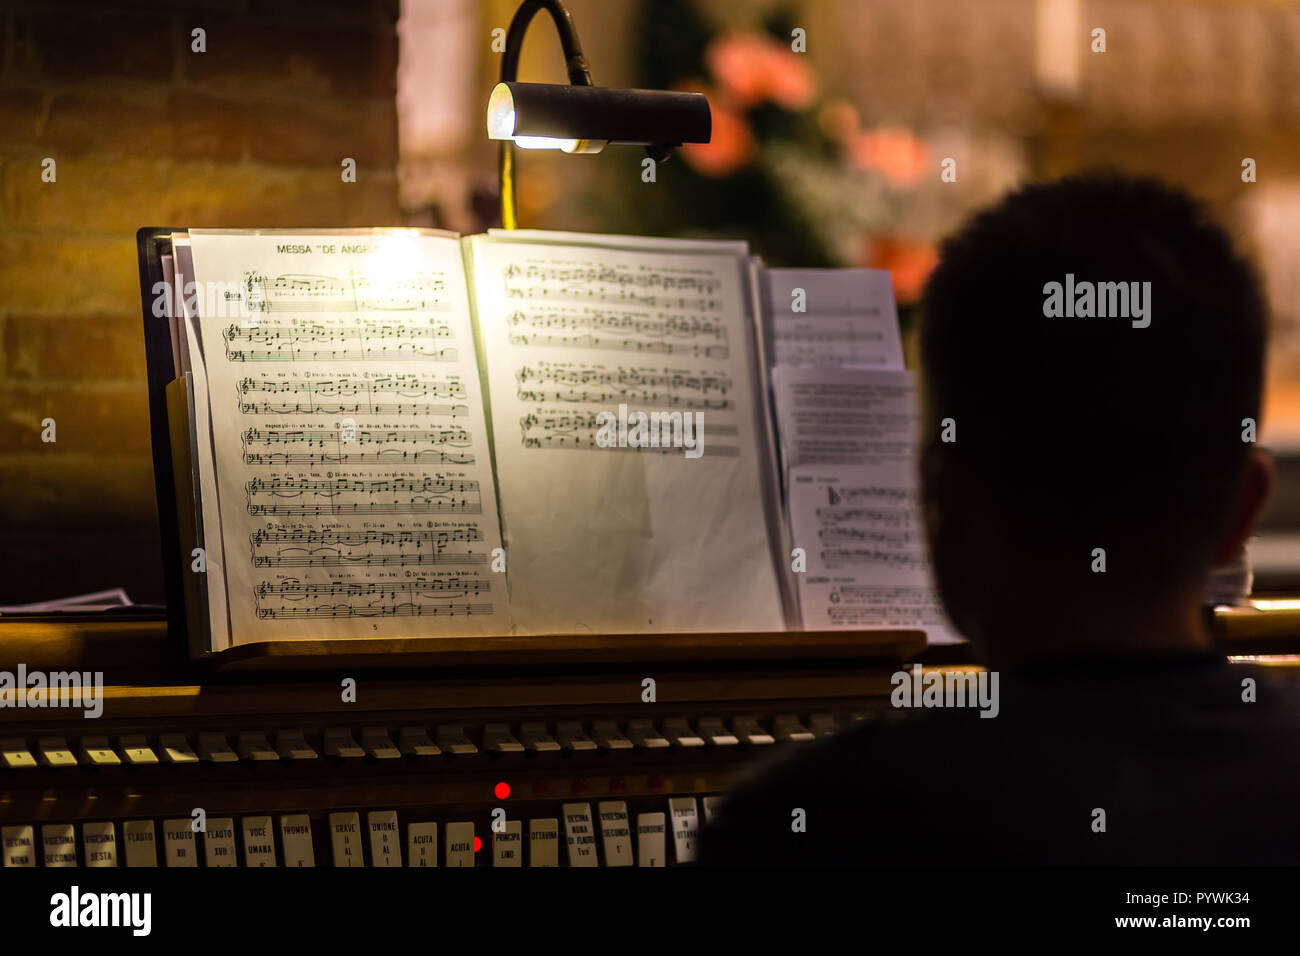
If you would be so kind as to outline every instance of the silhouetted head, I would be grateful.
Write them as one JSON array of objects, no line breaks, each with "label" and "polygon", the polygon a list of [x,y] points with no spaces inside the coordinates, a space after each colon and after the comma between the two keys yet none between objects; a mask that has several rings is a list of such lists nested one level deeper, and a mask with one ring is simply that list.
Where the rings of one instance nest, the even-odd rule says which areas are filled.
[{"label": "silhouetted head", "polygon": [[[946,242],[926,289],[921,330],[923,416],[922,491],[938,585],[954,622],[967,636],[993,647],[999,626],[1021,609],[1087,617],[1122,622],[1126,610],[1196,602],[1210,566],[1237,552],[1270,489],[1269,461],[1249,440],[1259,419],[1266,336],[1266,309],[1257,276],[1204,206],[1182,191],[1149,179],[1098,173],[1024,187],[978,215]],[[1055,624],[1045,618],[1040,640],[1050,646]]]}]

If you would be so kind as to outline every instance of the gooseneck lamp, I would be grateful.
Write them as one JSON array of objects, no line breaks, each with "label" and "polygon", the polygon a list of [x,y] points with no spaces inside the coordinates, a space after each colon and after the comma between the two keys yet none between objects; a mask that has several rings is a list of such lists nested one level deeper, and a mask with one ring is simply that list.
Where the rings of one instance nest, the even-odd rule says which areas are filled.
[{"label": "gooseneck lamp", "polygon": [[[648,155],[660,162],[668,157],[673,148],[684,143],[707,143],[711,135],[711,115],[706,97],[699,93],[594,87],[571,16],[560,0],[523,0],[507,30],[499,80],[490,95],[487,110],[488,138],[500,141],[499,180],[503,228],[514,229],[517,225],[512,144],[521,148],[557,149],[570,153],[596,153],[609,144],[645,146]],[[559,34],[569,79],[569,85],[516,82],[522,40],[533,17],[540,9],[549,13]]]}]

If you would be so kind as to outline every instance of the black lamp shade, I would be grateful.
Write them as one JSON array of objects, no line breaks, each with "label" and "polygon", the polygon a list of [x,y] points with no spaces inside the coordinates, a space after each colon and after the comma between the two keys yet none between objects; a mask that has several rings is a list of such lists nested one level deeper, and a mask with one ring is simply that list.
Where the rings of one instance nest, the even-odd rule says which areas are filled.
[{"label": "black lamp shade", "polygon": [[711,112],[705,95],[698,93],[513,82],[498,83],[491,94],[487,114],[489,138],[541,137],[551,140],[589,141],[618,144],[679,146],[684,143],[708,143],[711,133]]}]

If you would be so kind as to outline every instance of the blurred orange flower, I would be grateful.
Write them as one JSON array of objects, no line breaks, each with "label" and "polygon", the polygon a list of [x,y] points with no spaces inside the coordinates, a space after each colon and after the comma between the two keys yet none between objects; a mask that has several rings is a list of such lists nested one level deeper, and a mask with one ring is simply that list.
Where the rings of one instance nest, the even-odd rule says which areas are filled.
[{"label": "blurred orange flower", "polygon": [[925,173],[928,162],[926,144],[910,131],[902,128],[881,127],[874,130],[860,133],[850,139],[847,145],[847,151],[851,162],[860,168],[877,171],[893,184],[903,187],[915,186]]},{"label": "blurred orange flower", "polygon": [[933,243],[894,236],[874,238],[868,251],[866,264],[868,268],[883,269],[890,271],[896,302],[906,304],[918,301],[923,291],[925,282],[939,260]]},{"label": "blurred orange flower", "polygon": [[811,106],[816,94],[816,82],[805,56],[794,52],[773,38],[751,33],[731,33],[716,38],[708,47],[705,57],[709,70],[721,85],[723,91],[735,106],[743,109],[770,100],[792,112]]},{"label": "blurred orange flower", "polygon": [[767,44],[762,37],[752,34],[728,34],[712,40],[704,56],[708,68],[734,103],[741,108],[754,105],[764,98],[766,83]]},{"label": "blurred orange flower", "polygon": [[714,177],[724,177],[748,164],[757,152],[757,146],[754,135],[744,117],[711,98],[712,128],[710,142],[700,144],[684,144],[679,151],[690,166],[703,175]]}]

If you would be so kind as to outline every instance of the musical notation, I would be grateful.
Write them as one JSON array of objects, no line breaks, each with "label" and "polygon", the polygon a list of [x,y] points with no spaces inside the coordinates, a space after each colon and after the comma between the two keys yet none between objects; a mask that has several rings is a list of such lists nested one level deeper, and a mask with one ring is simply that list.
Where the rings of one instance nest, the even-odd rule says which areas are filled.
[{"label": "musical notation", "polygon": [[827,486],[829,504],[833,507],[843,504],[851,506],[867,499],[885,499],[891,502],[906,502],[914,505],[917,500],[916,489],[891,486],[872,486],[850,487]]},{"label": "musical notation", "polygon": [[880,530],[848,526],[844,527],[829,526],[819,529],[819,537],[827,544],[841,543],[859,541],[903,547],[922,543],[924,539],[921,533],[908,530]]},{"label": "musical notation", "polygon": [[417,550],[426,546],[439,550],[453,542],[483,541],[482,531],[476,527],[425,531],[348,531],[332,529],[312,529],[289,531],[256,531],[249,537],[255,551],[263,546],[282,546],[286,545],[332,547],[375,545],[400,548],[413,547]]},{"label": "musical notation", "polygon": [[493,613],[492,602],[476,602],[467,600],[491,593],[491,582],[471,575],[395,581],[334,581],[320,584],[304,583],[297,579],[274,582],[262,581],[254,589],[260,618],[304,618],[447,616]]},{"label": "musical notation", "polygon": [[887,586],[852,584],[838,584],[829,592],[827,613],[830,623],[836,626],[925,628],[943,628],[948,623],[932,589],[926,586]]},{"label": "musical notation", "polygon": [[[639,271],[622,264],[608,264],[588,267],[550,266],[508,264],[502,269],[504,297],[508,300],[527,300],[531,302],[598,302],[617,305],[710,312],[719,312],[723,307],[723,300],[709,297],[721,289],[720,279],[700,274],[659,272],[655,270]],[[696,292],[699,296],[673,295],[669,292]]]},{"label": "musical notation", "polygon": [[[539,409],[521,416],[522,444],[525,448],[563,448],[581,450],[610,450],[682,453],[684,437],[697,441],[700,433],[712,439],[707,445],[709,454],[730,457],[739,453],[735,445],[717,445],[716,438],[736,439],[738,428],[730,424],[708,425],[692,422],[690,435],[684,435],[685,423],[681,412],[654,411],[646,413],[635,441],[619,443],[615,432],[618,427],[610,412],[581,412],[569,410]],[[638,427],[637,422],[629,422],[627,431],[632,434]],[[599,432],[606,427],[605,444],[601,444]],[[611,416],[604,426],[599,416],[603,414]]]},{"label": "musical notation", "polygon": [[487,563],[488,555],[483,552],[452,550],[455,546],[483,541],[483,531],[476,526],[438,530],[389,532],[371,531],[352,532],[331,530],[279,531],[258,531],[249,536],[254,567],[329,567],[425,565],[481,565]]},{"label": "musical notation", "polygon": [[510,287],[512,280],[519,278],[532,282],[557,283],[564,285],[607,285],[619,288],[661,288],[667,290],[695,291],[707,294],[716,292],[722,287],[719,280],[699,275],[661,273],[653,270],[641,271],[622,264],[607,264],[583,267],[563,267],[531,265],[522,266],[511,263],[501,269],[506,286]]},{"label": "musical notation", "polygon": [[[335,379],[282,381],[278,379],[246,377],[238,382],[239,410],[244,415],[275,414],[326,414],[337,415],[364,414],[469,416],[471,407],[464,403],[435,403],[429,399],[466,399],[467,392],[463,382],[410,375],[398,375],[361,379]],[[288,400],[272,400],[272,396],[279,398],[283,396]],[[388,396],[396,400],[384,401]]]},{"label": "musical notation", "polygon": [[[856,330],[851,328],[829,329],[817,324],[806,329],[792,330],[787,327],[774,331],[772,338],[774,343],[796,347],[803,345],[811,346],[820,345],[853,345],[865,343],[878,344],[884,340],[884,332],[874,330]],[[883,364],[883,357],[881,361],[870,363],[876,365]]]},{"label": "musical notation", "polygon": [[837,588],[842,600],[861,606],[873,606],[884,607],[895,606],[912,607],[928,603],[935,603],[935,595],[932,589],[926,586],[888,585],[855,585],[845,584]]},{"label": "musical notation", "polygon": [[[496,491],[460,240],[419,230],[347,230],[301,234],[213,233],[191,237],[195,269],[219,307],[198,309],[201,363],[195,363],[195,394],[201,383],[211,408],[205,426],[212,442],[210,482],[226,559],[210,567],[221,583],[209,588],[209,600],[223,603],[230,643],[312,637],[389,637],[421,632],[457,636],[506,630],[505,574],[493,573],[501,544]],[[422,617],[421,626],[400,619]]]},{"label": "musical notation", "polygon": [[527,310],[515,310],[506,318],[511,344],[638,352],[699,358],[725,358],[730,354],[725,327],[718,320],[677,314],[651,314],[586,308],[539,307]]},{"label": "musical notation", "polygon": [[495,614],[495,605],[488,602],[467,602],[462,604],[451,603],[444,605],[420,605],[409,603],[390,605],[355,607],[349,605],[319,606],[308,608],[257,608],[257,617],[264,619],[321,619],[428,616],[434,617],[443,616],[447,617]]},{"label": "musical notation", "polygon": [[867,575],[925,573],[929,570],[925,538],[915,506],[915,489],[900,486],[867,484],[862,485],[828,484],[823,488],[829,507],[815,507],[816,533],[824,548],[817,553],[824,569],[846,571],[859,569],[856,573]]},{"label": "musical notation", "polygon": [[244,461],[248,464],[266,465],[283,464],[342,463],[432,464],[437,463],[473,464],[476,456],[466,451],[448,452],[444,448],[468,448],[472,443],[471,432],[462,426],[452,425],[434,429],[307,429],[249,428],[242,433]]},{"label": "musical notation", "polygon": [[366,310],[387,311],[449,311],[446,282],[442,276],[421,273],[392,279],[377,279],[365,274],[350,272],[346,277],[306,274],[283,274],[272,278],[250,271],[244,275],[242,286],[249,312],[353,312]]},{"label": "musical notation", "polygon": [[278,583],[262,582],[255,588],[259,600],[272,596],[287,600],[301,600],[325,597],[370,598],[378,600],[391,600],[410,595],[450,595],[460,597],[476,596],[490,591],[490,583],[474,578],[449,577],[396,582],[331,582],[323,584],[305,584],[295,579]]},{"label": "musical notation", "polygon": [[893,528],[903,528],[912,527],[919,523],[914,511],[907,509],[834,508],[817,508],[815,513],[819,521],[824,525],[835,523],[840,524],[849,524],[855,522],[865,522]]},{"label": "musical notation", "polygon": [[659,315],[653,318],[638,313],[583,309],[576,314],[557,308],[527,310],[517,310],[508,317],[508,324],[513,329],[547,329],[594,332],[598,330],[608,330],[657,338],[675,337],[683,339],[704,338],[722,342],[727,340],[725,328],[718,321],[677,314]]},{"label": "musical notation", "polygon": [[454,337],[450,326],[442,322],[435,322],[426,327],[415,325],[396,325],[369,320],[361,320],[350,324],[327,325],[318,323],[282,325],[228,326],[223,333],[227,359],[233,362],[426,361],[457,361],[458,353],[455,347],[438,348],[436,342]]},{"label": "musical notation", "polygon": [[834,568],[855,565],[882,565],[889,568],[913,571],[927,571],[930,564],[922,551],[890,551],[873,548],[842,548],[822,550],[821,556],[827,567]]},{"label": "musical notation", "polygon": [[733,404],[726,395],[733,385],[727,376],[689,374],[647,367],[618,367],[612,370],[603,367],[562,365],[539,361],[534,365],[525,365],[515,372],[518,387],[517,396],[521,401],[613,405],[623,403],[696,409],[729,409]]},{"label": "musical notation", "polygon": [[603,337],[598,334],[559,335],[551,333],[524,333],[512,332],[509,337],[510,343],[515,345],[622,351],[680,356],[687,358],[725,359],[731,353],[726,345],[701,345],[693,343],[678,343],[662,341],[646,341],[630,338]]},{"label": "musical notation", "polygon": [[421,479],[354,480],[350,479],[321,480],[296,478],[253,479],[245,485],[248,513],[254,516],[277,515],[432,514],[453,514],[474,515],[482,513],[479,482],[471,480],[448,480],[435,475]]}]

